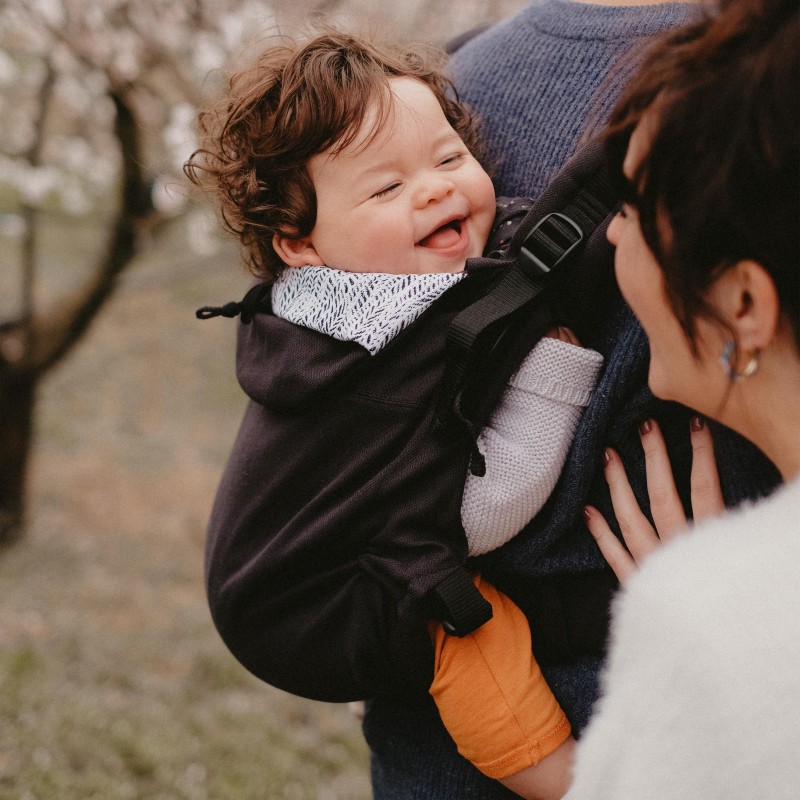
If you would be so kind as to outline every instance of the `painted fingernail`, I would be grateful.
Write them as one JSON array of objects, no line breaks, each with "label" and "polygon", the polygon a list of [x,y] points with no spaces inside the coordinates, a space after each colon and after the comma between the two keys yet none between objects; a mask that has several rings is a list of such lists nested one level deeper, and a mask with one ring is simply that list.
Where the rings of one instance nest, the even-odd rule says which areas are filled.
[{"label": "painted fingernail", "polygon": [[650,419],[645,419],[639,423],[638,427],[640,435],[643,436],[651,432],[652,430],[652,423]]},{"label": "painted fingernail", "polygon": [[591,513],[590,509],[587,505],[583,510],[583,515],[586,520],[589,521],[591,517]]},{"label": "painted fingernail", "polygon": [[603,455],[603,460],[604,466],[608,466],[610,463],[612,459],[611,451],[609,449],[605,449]]},{"label": "painted fingernail", "polygon": [[705,426],[705,422],[702,416],[693,416],[690,422],[691,430],[697,432],[703,430]]}]

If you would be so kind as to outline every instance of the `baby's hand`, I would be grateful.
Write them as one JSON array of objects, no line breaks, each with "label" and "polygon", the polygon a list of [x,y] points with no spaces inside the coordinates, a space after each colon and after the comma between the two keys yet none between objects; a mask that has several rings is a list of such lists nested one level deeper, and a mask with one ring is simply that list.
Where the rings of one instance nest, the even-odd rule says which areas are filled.
[{"label": "baby's hand", "polygon": [[579,347],[581,346],[580,342],[572,330],[564,326],[559,326],[549,330],[546,336],[550,338],[554,338]]}]

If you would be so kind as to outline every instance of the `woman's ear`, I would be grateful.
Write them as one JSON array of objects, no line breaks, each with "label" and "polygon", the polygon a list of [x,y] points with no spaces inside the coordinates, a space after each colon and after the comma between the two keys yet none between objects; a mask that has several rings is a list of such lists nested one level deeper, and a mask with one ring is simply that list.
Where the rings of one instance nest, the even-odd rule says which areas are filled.
[{"label": "woman's ear", "polygon": [[776,287],[771,276],[759,263],[751,260],[742,260],[721,275],[710,290],[710,300],[735,332],[738,345],[745,353],[766,348],[774,338],[780,322],[780,304]]},{"label": "woman's ear", "polygon": [[325,266],[324,262],[319,255],[314,247],[310,236],[295,238],[277,232],[273,237],[273,247],[279,258],[289,267],[318,266]]}]

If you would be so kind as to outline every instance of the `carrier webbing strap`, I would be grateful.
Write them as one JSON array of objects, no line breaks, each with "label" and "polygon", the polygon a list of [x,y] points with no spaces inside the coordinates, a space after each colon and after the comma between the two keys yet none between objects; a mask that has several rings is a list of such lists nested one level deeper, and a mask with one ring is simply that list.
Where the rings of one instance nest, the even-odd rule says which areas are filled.
[{"label": "carrier webbing strap", "polygon": [[575,258],[581,246],[608,215],[614,206],[613,193],[604,171],[600,169],[559,211],[549,213],[534,222],[532,213],[522,223],[510,246],[510,254],[513,260],[502,279],[483,297],[459,313],[450,324],[446,340],[448,360],[437,408],[437,423],[441,426],[454,416],[469,427],[462,414],[460,398],[467,370],[479,350],[479,340],[482,335],[537,298],[549,283],[550,273],[563,267]]},{"label": "carrier webbing strap", "polygon": [[457,570],[450,574],[431,590],[431,594],[437,607],[434,612],[435,616],[440,619],[447,634],[459,637],[466,636],[492,618],[492,607],[476,587],[469,573],[464,570]]}]

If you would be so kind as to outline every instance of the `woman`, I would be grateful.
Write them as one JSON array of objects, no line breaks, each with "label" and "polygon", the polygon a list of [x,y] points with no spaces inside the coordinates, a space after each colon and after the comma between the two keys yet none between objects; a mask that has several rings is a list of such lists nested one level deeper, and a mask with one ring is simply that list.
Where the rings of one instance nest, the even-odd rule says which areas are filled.
[{"label": "woman", "polygon": [[[800,269],[800,9],[795,0],[731,0],[715,17],[672,35],[654,50],[613,116],[607,145],[628,197],[607,235],[616,248],[615,267],[621,291],[641,322],[650,342],[649,385],[656,396],[684,404],[733,428],[756,444],[778,466],[785,484],[769,498],[724,515],[709,430],[699,415],[692,420],[694,518],[704,522],[686,537],[677,535],[686,524],[658,426],[649,419],[640,424],[655,530],[637,507],[618,454],[608,449],[605,470],[627,551],[594,507],[585,510],[589,528],[626,590],[617,603],[603,694],[578,750],[571,800],[614,798],[785,798],[798,796],[800,737]],[[638,563],[669,537],[675,540],[633,576]]]}]

